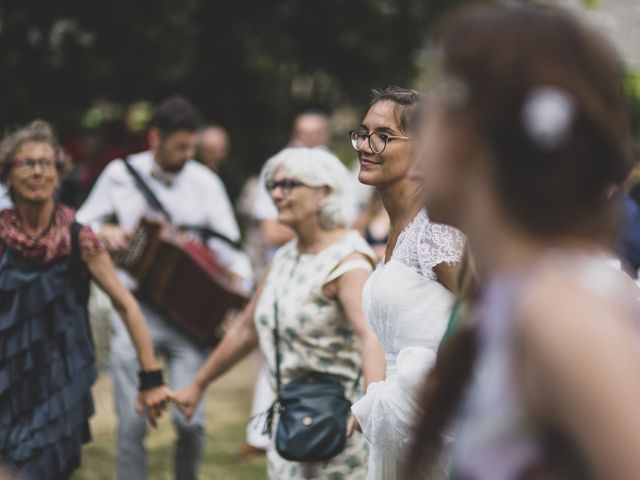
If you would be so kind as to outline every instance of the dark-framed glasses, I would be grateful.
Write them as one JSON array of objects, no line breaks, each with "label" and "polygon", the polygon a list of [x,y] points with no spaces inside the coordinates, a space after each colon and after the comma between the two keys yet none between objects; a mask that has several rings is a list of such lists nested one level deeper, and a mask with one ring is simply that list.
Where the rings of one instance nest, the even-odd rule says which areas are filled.
[{"label": "dark-framed glasses", "polygon": [[13,163],[13,167],[18,170],[25,171],[34,171],[38,165],[42,171],[50,171],[56,168],[56,160],[48,157],[36,158],[23,157],[14,159]]},{"label": "dark-framed glasses", "polygon": [[386,148],[388,142],[395,140],[409,140],[411,137],[390,135],[385,133],[376,131],[369,133],[361,129],[357,129],[349,132],[349,136],[351,144],[354,150],[358,151],[361,147],[364,141],[367,140],[371,151],[376,154],[381,154]]},{"label": "dark-framed glasses", "polygon": [[294,189],[304,185],[303,183],[297,180],[290,178],[285,178],[280,180],[271,180],[266,183],[267,190],[271,193],[279,188],[286,194],[290,193]]}]

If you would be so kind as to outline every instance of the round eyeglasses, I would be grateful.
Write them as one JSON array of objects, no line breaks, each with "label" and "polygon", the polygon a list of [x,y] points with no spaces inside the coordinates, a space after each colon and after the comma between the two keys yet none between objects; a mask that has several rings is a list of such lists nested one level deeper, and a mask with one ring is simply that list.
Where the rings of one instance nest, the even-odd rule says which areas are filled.
[{"label": "round eyeglasses", "polygon": [[398,140],[409,140],[411,137],[401,136],[397,136],[375,131],[367,134],[364,130],[353,130],[349,132],[351,144],[354,150],[358,151],[361,147],[364,141],[368,140],[369,147],[372,152],[376,154],[380,154],[384,152],[389,141]]},{"label": "round eyeglasses", "polygon": [[38,166],[43,171],[50,171],[57,167],[56,159],[46,158],[23,158],[14,158],[13,165],[16,170],[23,171],[34,171]]},{"label": "round eyeglasses", "polygon": [[267,191],[271,193],[279,187],[285,194],[289,194],[293,189],[305,185],[297,180],[289,178],[285,178],[278,181],[272,180],[267,182],[266,185]]}]

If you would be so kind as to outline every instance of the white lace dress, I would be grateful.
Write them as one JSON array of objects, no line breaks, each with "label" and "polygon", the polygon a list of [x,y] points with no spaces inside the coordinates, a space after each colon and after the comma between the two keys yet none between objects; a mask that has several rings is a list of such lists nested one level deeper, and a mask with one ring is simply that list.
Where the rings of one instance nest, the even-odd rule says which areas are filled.
[{"label": "white lace dress", "polygon": [[[438,346],[446,328],[454,295],[439,282],[433,269],[437,264],[459,262],[464,244],[464,236],[454,228],[429,222],[426,212],[421,211],[400,235],[388,263],[381,263],[366,283],[363,292],[363,306],[366,316],[382,343],[387,363],[386,380],[370,384],[365,396],[353,405],[352,410],[370,444],[368,480],[394,480],[402,475],[402,460],[407,451],[418,412],[418,398],[427,371],[434,363]],[[438,478],[438,474],[422,474],[412,478]],[[440,469],[440,476],[445,477],[444,469]]]}]

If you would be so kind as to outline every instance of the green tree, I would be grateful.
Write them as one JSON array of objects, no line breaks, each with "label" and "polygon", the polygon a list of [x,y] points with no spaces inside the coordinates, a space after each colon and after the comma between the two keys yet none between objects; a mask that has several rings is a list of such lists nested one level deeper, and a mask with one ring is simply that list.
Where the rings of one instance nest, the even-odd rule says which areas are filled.
[{"label": "green tree", "polygon": [[10,0],[0,3],[0,124],[5,126],[39,117],[52,120],[61,132],[77,130],[86,111],[98,100],[124,105],[140,100],[158,101],[175,91],[190,96],[206,117],[230,127],[237,163],[242,169],[255,170],[264,159],[285,141],[293,114],[300,109],[310,107],[332,109],[342,105],[364,106],[371,88],[391,84],[410,84],[416,75],[416,55],[423,44],[428,25],[445,9],[463,0],[239,0],[220,2],[201,0],[112,0],[108,2],[59,0]]}]

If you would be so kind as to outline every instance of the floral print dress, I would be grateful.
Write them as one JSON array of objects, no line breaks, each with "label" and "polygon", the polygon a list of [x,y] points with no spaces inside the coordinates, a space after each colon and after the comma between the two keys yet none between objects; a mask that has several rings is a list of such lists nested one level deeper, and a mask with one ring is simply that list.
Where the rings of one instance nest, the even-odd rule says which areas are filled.
[{"label": "floral print dress", "polygon": [[[371,271],[375,261],[374,253],[363,238],[355,231],[347,234],[317,254],[299,254],[296,239],[281,248],[276,254],[256,308],[255,320],[261,351],[271,374],[270,379],[275,392],[275,352],[273,335],[275,324],[275,306],[277,302],[281,358],[281,376],[283,385],[295,378],[310,371],[317,371],[333,375],[342,380],[347,398],[355,401],[361,393],[361,359],[354,331],[339,303],[323,295],[323,287],[349,270],[361,268]],[[328,462],[290,462],[279,456],[273,445],[268,448],[268,478],[282,480],[315,479],[338,480],[358,480],[366,478],[368,450],[365,438],[361,435],[355,434],[347,443],[345,450]],[[344,260],[356,252],[364,257],[360,260]]]}]

